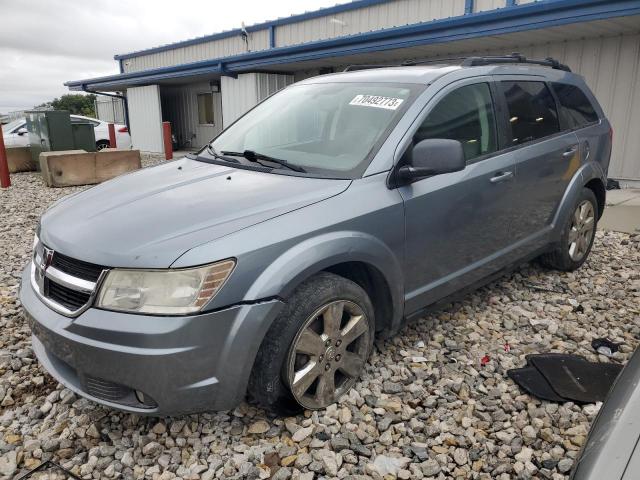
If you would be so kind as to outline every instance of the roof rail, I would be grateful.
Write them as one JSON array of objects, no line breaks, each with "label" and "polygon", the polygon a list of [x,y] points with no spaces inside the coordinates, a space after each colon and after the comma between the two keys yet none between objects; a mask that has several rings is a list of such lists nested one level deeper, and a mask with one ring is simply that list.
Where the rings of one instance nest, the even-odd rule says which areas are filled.
[{"label": "roof rail", "polygon": [[362,70],[381,68],[397,67],[401,65],[395,64],[394,65],[388,64],[355,64],[353,65],[349,65],[341,72],[346,72]]},{"label": "roof rail", "polygon": [[571,72],[569,67],[550,57],[545,58],[544,60],[528,59],[524,56],[516,52],[515,52],[510,55],[504,56],[488,56],[468,57],[460,64],[463,66],[476,66],[498,64],[512,64],[517,63],[532,64],[551,67],[551,68],[564,71]]},{"label": "roof rail", "polygon": [[355,64],[347,66],[343,71],[344,72],[380,68],[400,67],[411,66],[416,66],[428,64],[445,64],[448,62],[454,63],[455,62],[459,63],[468,57],[450,57],[448,58],[442,58],[430,60],[406,60],[397,64]]},{"label": "roof rail", "polygon": [[524,56],[514,51],[511,55],[501,56],[486,56],[464,57],[453,57],[428,60],[407,60],[399,64],[356,64],[347,66],[342,72],[346,72],[370,69],[435,64],[444,64],[448,63],[457,64],[463,66],[479,66],[497,64],[515,64],[519,63],[532,64],[549,67],[560,70],[571,72],[569,67],[550,57],[548,57],[542,60],[528,59]]}]

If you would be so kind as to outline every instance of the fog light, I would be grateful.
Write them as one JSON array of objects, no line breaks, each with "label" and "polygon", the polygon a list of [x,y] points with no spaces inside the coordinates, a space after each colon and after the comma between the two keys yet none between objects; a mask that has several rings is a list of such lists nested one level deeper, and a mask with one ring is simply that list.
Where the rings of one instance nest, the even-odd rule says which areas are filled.
[{"label": "fog light", "polygon": [[145,404],[145,396],[143,392],[136,390],[135,391],[135,395],[137,399],[140,403]]}]

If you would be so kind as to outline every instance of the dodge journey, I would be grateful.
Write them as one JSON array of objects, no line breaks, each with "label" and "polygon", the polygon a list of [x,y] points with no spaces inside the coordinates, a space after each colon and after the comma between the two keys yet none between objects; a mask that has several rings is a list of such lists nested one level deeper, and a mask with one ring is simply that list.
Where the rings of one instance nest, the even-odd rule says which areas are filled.
[{"label": "dodge journey", "polygon": [[536,61],[518,57],[476,57],[453,63],[358,69],[303,80],[273,95],[246,113],[196,154],[122,176],[56,202],[41,218],[34,241],[33,256],[23,273],[20,297],[33,333],[33,348],[41,364],[60,382],[81,395],[114,408],[151,415],[230,409],[246,398],[273,412],[323,408],[337,401],[360,379],[376,337],[394,334],[406,322],[424,315],[425,309],[481,285],[521,263],[538,257],[545,266],[566,271],[577,269],[587,260],[604,204],[612,131],[603,111],[582,78],[552,59]]}]

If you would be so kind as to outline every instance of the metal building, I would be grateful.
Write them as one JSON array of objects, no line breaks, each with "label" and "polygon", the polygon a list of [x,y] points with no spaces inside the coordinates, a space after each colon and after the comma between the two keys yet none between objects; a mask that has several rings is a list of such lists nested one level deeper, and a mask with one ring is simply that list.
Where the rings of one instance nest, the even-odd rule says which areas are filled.
[{"label": "metal building", "polygon": [[238,29],[116,56],[121,74],[67,82],[69,89],[96,92],[121,92],[126,95],[133,145],[143,150],[162,152],[161,121],[170,121],[181,148],[199,148],[244,112],[272,93],[300,79],[341,69],[350,64],[390,63],[446,57],[519,52],[531,58],[554,57],[585,77],[614,125],[614,146],[609,176],[634,184],[640,183],[640,0],[356,0],[350,3],[249,26],[247,38]]}]

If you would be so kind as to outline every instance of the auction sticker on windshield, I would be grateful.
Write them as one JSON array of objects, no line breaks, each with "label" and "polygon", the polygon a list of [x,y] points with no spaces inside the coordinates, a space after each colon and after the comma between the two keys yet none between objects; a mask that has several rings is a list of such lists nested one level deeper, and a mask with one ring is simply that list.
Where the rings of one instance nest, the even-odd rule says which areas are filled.
[{"label": "auction sticker on windshield", "polygon": [[388,97],[373,95],[367,95],[361,94],[353,98],[349,105],[362,106],[366,106],[387,109],[392,110],[396,110],[400,106],[404,99]]}]

